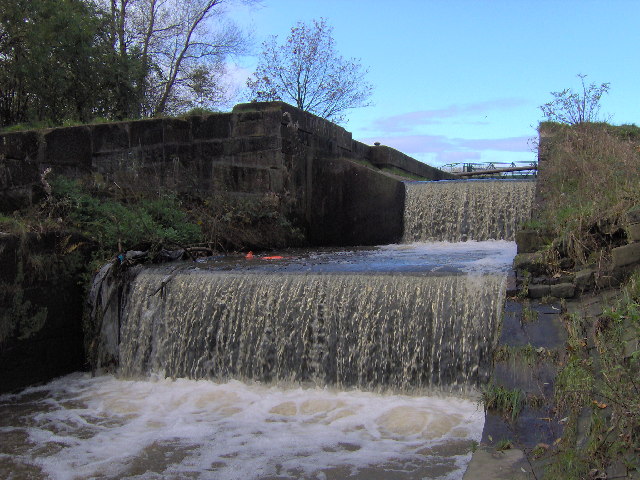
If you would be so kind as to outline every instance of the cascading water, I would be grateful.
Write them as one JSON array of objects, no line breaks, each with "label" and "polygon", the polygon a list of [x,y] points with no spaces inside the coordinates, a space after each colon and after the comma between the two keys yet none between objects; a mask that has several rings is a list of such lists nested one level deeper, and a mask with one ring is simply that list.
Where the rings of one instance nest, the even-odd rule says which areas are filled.
[{"label": "cascading water", "polygon": [[474,386],[486,378],[486,366],[500,310],[504,279],[502,275],[487,275],[482,278],[458,274],[421,276],[411,275],[255,273],[226,273],[202,270],[179,273],[159,292],[166,270],[146,270],[135,280],[128,309],[123,321],[120,349],[120,376],[137,377],[159,372],[169,377],[270,380],[362,388],[371,390],[391,388],[404,391],[427,386],[455,387]]},{"label": "cascading water", "polygon": [[493,239],[514,240],[516,230],[523,222],[530,218],[535,186],[535,182],[528,180],[464,180],[460,181],[416,182],[406,184],[403,242],[430,241],[445,241],[456,242],[472,240],[480,241]]},{"label": "cascading water", "polygon": [[[101,271],[102,282],[92,290],[100,319],[97,360],[103,367],[117,363],[117,377],[74,375],[0,399],[0,432],[10,441],[0,444],[0,477],[57,478],[222,478],[226,479],[343,478],[391,479],[428,478],[461,479],[472,443],[480,440],[484,418],[470,392],[487,378],[504,296],[506,274],[515,253],[514,243],[502,241],[451,243],[441,241],[512,238],[517,223],[529,215],[533,183],[472,181],[407,184],[406,242],[438,239],[437,243],[417,243],[346,252],[302,253],[275,263],[264,260],[215,261],[179,267],[153,267],[134,272],[125,286],[110,282],[109,268]],[[448,208],[453,220],[442,219]]]}]

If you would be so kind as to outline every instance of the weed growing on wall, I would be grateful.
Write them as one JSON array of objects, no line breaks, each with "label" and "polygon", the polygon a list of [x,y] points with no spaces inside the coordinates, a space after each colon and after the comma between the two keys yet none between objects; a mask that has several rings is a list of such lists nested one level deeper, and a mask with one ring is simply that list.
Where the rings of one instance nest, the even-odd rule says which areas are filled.
[{"label": "weed growing on wall", "polygon": [[155,245],[180,245],[200,241],[201,235],[199,227],[189,221],[176,196],[168,193],[159,195],[154,198],[143,198],[128,202],[102,195],[98,192],[92,192],[82,186],[81,182],[61,177],[57,177],[52,180],[53,194],[42,207],[48,216],[63,219],[83,234],[96,242],[103,250],[118,251],[137,248],[142,249]]},{"label": "weed growing on wall", "polygon": [[578,315],[568,316],[566,320],[568,335],[567,349],[570,357],[558,375],[555,387],[555,400],[557,409],[566,415],[567,428],[549,467],[545,478],[557,479],[607,478],[607,469],[640,474],[640,364],[640,272],[636,271],[622,292],[622,298],[592,323]]},{"label": "weed growing on wall", "polygon": [[514,421],[524,407],[526,398],[523,392],[518,389],[508,389],[500,385],[487,385],[482,392],[482,398],[486,410],[494,410],[502,414],[504,417]]}]

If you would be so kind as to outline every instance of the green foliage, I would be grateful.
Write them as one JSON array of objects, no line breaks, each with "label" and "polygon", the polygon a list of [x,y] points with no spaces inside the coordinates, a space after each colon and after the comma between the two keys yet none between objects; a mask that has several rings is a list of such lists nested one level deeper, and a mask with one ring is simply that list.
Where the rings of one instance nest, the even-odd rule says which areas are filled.
[{"label": "green foliage", "polygon": [[511,440],[507,439],[501,439],[496,443],[495,448],[498,451],[504,451],[513,448],[513,443]]},{"label": "green foliage", "polygon": [[304,234],[295,225],[291,224],[286,215],[285,206],[278,195],[271,193],[260,196],[244,197],[233,196],[222,194],[213,195],[191,205],[191,215],[201,227],[205,241],[215,249],[224,250],[259,249],[275,248],[284,246],[298,245],[304,243]]},{"label": "green foliage", "polygon": [[53,195],[44,208],[48,211],[48,215],[64,218],[74,227],[98,244],[101,249],[113,252],[123,250],[165,245],[176,246],[197,242],[201,240],[200,226],[188,221],[187,216],[176,196],[172,194],[163,194],[156,197],[125,201],[94,194],[83,187],[79,181],[60,177],[52,178]]},{"label": "green foliage", "polygon": [[113,56],[113,50],[104,16],[95,7],[93,3],[80,0],[0,0],[0,103],[0,127],[21,123],[37,126],[61,125],[70,120],[86,122],[96,115],[110,116],[113,112],[113,86],[123,69],[122,59]]},{"label": "green foliage", "polygon": [[218,8],[225,0],[206,1],[176,0],[147,2],[143,0],[101,1],[75,0],[0,0],[0,129],[18,125],[20,129],[58,126],[78,122],[86,123],[97,117],[112,119],[134,118],[183,111],[191,106],[212,107],[228,101],[229,86],[222,80],[227,74],[225,61],[228,55],[244,53],[246,45],[243,33],[230,22],[214,22],[223,12]]},{"label": "green foliage", "polygon": [[199,116],[215,114],[217,112],[211,109],[204,107],[194,107],[189,110],[180,116],[186,117],[199,115]]},{"label": "green foliage", "polygon": [[500,345],[494,352],[494,362],[520,361],[530,366],[533,366],[547,359],[556,362],[558,359],[558,353],[556,350],[539,347],[535,348],[530,343],[522,346],[516,346]]},{"label": "green foliage", "polygon": [[574,357],[565,365],[556,378],[555,391],[555,399],[556,403],[561,410],[568,408],[578,410],[586,404],[591,395],[591,391],[594,385],[594,379],[590,370],[591,364],[588,360]]},{"label": "green foliage", "polygon": [[533,218],[526,220],[520,227],[521,229],[526,230],[534,230],[538,231],[542,229],[544,225],[540,220],[535,218]]},{"label": "green foliage", "polygon": [[530,307],[529,305],[525,304],[523,307],[521,317],[521,322],[525,324],[529,323],[533,323],[537,321],[538,319],[538,312]]},{"label": "green foliage", "polygon": [[550,480],[583,480],[588,477],[589,468],[588,464],[582,456],[577,451],[569,449],[570,450],[562,451],[561,453],[554,457],[554,461],[550,464],[546,470],[544,478]]}]

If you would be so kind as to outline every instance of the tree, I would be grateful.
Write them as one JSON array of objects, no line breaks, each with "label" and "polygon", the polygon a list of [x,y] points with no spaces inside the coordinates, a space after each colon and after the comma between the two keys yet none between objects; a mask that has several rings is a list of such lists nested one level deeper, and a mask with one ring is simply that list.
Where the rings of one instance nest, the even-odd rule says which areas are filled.
[{"label": "tree", "polygon": [[126,112],[126,116],[139,116],[175,113],[183,109],[199,93],[192,90],[191,85],[197,85],[201,92],[221,84],[221,79],[225,72],[224,61],[228,56],[243,53],[246,47],[246,38],[235,25],[224,21],[222,6],[230,0],[98,0],[109,10],[111,17],[111,39],[114,50],[122,58],[132,56],[140,59],[142,67],[139,71],[136,86],[139,98],[143,99],[136,112]]},{"label": "tree", "polygon": [[0,127],[21,122],[47,122],[58,124],[67,119],[85,121],[97,115],[108,115],[111,109],[110,102],[104,100],[109,94],[115,68],[105,30],[106,24],[104,17],[90,4],[82,0],[0,0]]},{"label": "tree", "polygon": [[284,44],[278,44],[277,36],[273,36],[263,43],[263,51],[255,73],[247,82],[253,99],[259,101],[269,101],[280,100],[294,103],[297,107],[332,121],[341,122],[345,120],[345,112],[350,109],[370,105],[369,100],[372,93],[372,86],[363,79],[367,72],[356,59],[346,60],[337,54],[331,28],[324,19],[308,24],[299,22],[292,29]]},{"label": "tree", "polygon": [[582,74],[577,74],[581,81],[582,92],[575,92],[569,88],[559,92],[550,92],[555,99],[539,107],[546,118],[551,121],[573,125],[598,121],[598,117],[600,109],[600,100],[603,95],[609,91],[610,83],[603,83],[598,86],[594,82],[586,86],[585,81],[586,75]]}]

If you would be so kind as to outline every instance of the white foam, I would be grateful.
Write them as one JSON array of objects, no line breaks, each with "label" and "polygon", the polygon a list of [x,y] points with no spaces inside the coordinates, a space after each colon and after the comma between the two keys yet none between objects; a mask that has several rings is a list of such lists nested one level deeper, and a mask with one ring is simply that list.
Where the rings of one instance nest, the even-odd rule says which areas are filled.
[{"label": "white foam", "polygon": [[[406,478],[444,463],[449,465],[438,470],[442,478],[460,478],[469,459],[471,442],[480,440],[484,418],[476,403],[465,399],[376,394],[357,391],[342,392],[326,389],[280,388],[262,385],[249,385],[236,381],[220,384],[207,381],[184,380],[124,381],[108,376],[96,377],[74,374],[25,393],[48,389],[48,396],[24,421],[28,427],[16,425],[14,429],[25,429],[33,445],[19,461],[41,467],[45,478],[60,479],[93,478],[201,478],[254,479],[275,476],[279,478],[342,478],[338,472],[357,474],[369,468],[382,471],[386,468],[407,470]],[[13,395],[12,403],[21,399]]]},{"label": "white foam", "polygon": [[517,252],[517,244],[511,241],[501,240],[487,240],[485,241],[450,242],[416,242],[404,244],[395,244],[380,246],[378,255],[400,255],[406,257],[414,257],[424,263],[438,263],[444,266],[455,266],[465,273],[482,274],[508,271],[511,267],[514,258]]}]

